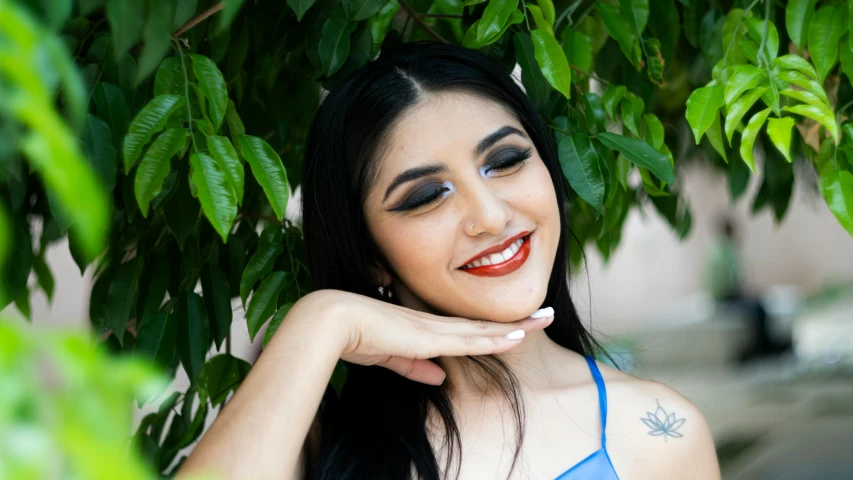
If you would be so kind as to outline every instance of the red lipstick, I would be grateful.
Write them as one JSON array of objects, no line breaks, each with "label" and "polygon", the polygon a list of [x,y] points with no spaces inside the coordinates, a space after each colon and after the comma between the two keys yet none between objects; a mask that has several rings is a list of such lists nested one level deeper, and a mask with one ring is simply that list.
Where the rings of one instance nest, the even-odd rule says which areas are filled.
[{"label": "red lipstick", "polygon": [[520,238],[525,238],[519,249],[513,257],[500,263],[469,268],[459,268],[464,272],[479,276],[493,277],[506,275],[513,272],[522,266],[530,255],[530,232],[525,231],[509,239],[501,244],[485,250],[479,254],[465,262],[465,266],[485,255],[501,252],[510,246],[512,243]]}]

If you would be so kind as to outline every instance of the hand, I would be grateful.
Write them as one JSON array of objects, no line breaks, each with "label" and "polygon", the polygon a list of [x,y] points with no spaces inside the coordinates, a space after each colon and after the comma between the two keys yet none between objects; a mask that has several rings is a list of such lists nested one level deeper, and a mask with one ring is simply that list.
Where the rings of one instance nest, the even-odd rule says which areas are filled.
[{"label": "hand", "polygon": [[539,310],[529,317],[513,322],[506,323],[435,315],[398,306],[353,293],[336,290],[325,290],[313,293],[322,294],[325,305],[333,305],[329,311],[335,324],[346,318],[350,334],[341,355],[342,360],[361,365],[374,365],[384,367],[414,381],[437,385],[442,383],[446,375],[440,366],[427,359],[441,356],[483,355],[504,352],[518,345],[524,337],[524,333],[545,328],[554,320],[553,309],[549,308]]}]

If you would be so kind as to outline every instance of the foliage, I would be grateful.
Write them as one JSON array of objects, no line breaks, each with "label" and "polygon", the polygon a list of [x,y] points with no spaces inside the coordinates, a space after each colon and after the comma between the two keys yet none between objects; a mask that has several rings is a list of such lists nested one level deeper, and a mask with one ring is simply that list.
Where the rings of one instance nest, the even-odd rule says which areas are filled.
[{"label": "foliage", "polygon": [[[196,440],[212,407],[220,405],[245,377],[250,365],[230,355],[231,301],[239,295],[252,339],[269,323],[264,342],[310,285],[300,227],[283,217],[292,191],[298,187],[307,121],[323,89],[333,89],[340,80],[394,43],[428,38],[481,50],[511,70],[518,64],[525,90],[553,132],[565,180],[571,187],[571,228],[576,240],[609,258],[619,244],[623,224],[631,208],[655,208],[682,238],[691,230],[691,214],[676,172],[687,159],[702,155],[728,176],[732,202],[741,198],[752,175],[760,176],[753,212],[769,207],[780,222],[790,203],[796,161],[800,180],[812,179],[842,226],[853,235],[853,126],[846,120],[853,101],[853,37],[849,32],[851,5],[839,0],[748,1],[664,0],[331,0],[229,0],[219,3],[208,0],[0,0],[0,259],[5,259],[0,286],[0,307],[13,301],[28,316],[31,288],[42,288],[51,298],[54,283],[44,255],[47,246],[67,236],[71,253],[82,271],[93,264],[97,278],[89,300],[92,326],[116,352],[136,352],[173,374],[181,364],[190,376],[191,388],[166,400],[159,411],[146,417],[136,435],[152,463],[165,473],[181,449]],[[192,406],[197,397],[199,406],[168,415],[177,400]],[[339,389],[345,370],[339,368],[332,383]],[[32,270],[37,285],[26,282]]]},{"label": "foliage", "polygon": [[165,377],[137,359],[112,360],[95,341],[82,333],[52,332],[22,328],[17,323],[3,319],[0,323],[0,479],[96,478],[153,479],[157,477],[138,453],[126,454],[131,418],[130,401],[136,396],[147,396],[166,387]]}]

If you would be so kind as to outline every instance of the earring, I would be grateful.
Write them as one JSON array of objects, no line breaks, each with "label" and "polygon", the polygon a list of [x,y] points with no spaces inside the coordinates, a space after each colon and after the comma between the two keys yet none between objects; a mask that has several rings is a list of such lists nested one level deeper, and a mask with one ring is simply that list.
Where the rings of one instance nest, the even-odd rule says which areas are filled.
[{"label": "earring", "polygon": [[382,286],[378,286],[377,289],[379,293],[379,296],[385,298],[386,296],[389,300],[393,296],[392,291],[388,288]]}]

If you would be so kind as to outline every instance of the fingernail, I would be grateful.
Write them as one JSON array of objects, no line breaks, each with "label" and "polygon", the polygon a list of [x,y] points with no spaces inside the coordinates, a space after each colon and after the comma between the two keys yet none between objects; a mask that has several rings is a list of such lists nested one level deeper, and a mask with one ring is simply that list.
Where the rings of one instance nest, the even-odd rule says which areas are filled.
[{"label": "fingernail", "polygon": [[541,318],[551,316],[554,314],[554,309],[551,307],[548,307],[537,310],[534,313],[529,316],[532,318]]},{"label": "fingernail", "polygon": [[516,330],[506,335],[506,339],[509,340],[517,340],[521,339],[525,337],[525,333],[524,330]]}]

